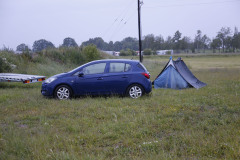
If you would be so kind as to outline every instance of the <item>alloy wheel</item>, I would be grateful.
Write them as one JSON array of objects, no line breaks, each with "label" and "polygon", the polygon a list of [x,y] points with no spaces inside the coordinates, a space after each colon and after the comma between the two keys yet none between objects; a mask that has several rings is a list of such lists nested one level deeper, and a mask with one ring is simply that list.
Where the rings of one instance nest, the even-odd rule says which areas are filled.
[{"label": "alloy wheel", "polygon": [[130,97],[135,99],[138,98],[142,96],[142,91],[141,87],[135,85],[133,86],[129,89],[129,95]]},{"label": "alloy wheel", "polygon": [[57,98],[61,100],[68,99],[70,98],[70,90],[68,88],[64,87],[60,87],[57,91]]}]

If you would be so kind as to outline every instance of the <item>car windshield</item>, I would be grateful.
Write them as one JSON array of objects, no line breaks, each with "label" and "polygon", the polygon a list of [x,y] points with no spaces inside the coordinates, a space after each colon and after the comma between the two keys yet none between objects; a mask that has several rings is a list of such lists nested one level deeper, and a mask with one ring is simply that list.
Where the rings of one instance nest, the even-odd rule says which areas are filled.
[{"label": "car windshield", "polygon": [[82,65],[66,73],[68,73],[75,72],[79,70],[81,67],[85,65],[86,64]]},{"label": "car windshield", "polygon": [[77,71],[82,67],[90,63],[92,62],[90,62],[88,63],[86,63],[68,72],[66,73],[73,73]]}]

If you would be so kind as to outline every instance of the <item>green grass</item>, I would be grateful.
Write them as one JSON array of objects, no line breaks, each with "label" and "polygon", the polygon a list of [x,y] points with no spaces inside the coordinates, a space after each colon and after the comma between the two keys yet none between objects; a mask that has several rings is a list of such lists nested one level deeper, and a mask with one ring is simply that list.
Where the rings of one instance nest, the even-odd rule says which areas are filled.
[{"label": "green grass", "polygon": [[[240,55],[221,56],[223,55],[207,56],[195,56],[183,55],[182,57],[192,71],[199,79],[208,84],[207,86],[198,90],[194,89],[177,90],[163,89],[153,90],[151,94],[136,100],[116,96],[104,98],[105,97],[84,97],[66,101],[60,101],[43,97],[40,92],[41,88],[40,83],[26,85],[18,83],[0,83],[0,159],[97,159],[240,159],[240,68],[239,64],[240,60]],[[68,71],[76,66],[65,66],[48,62],[44,65],[31,63],[26,72],[28,73],[52,75],[64,71]],[[144,63],[150,72],[152,81],[158,75],[167,62],[169,57],[164,56],[156,57],[152,56],[144,58]]]}]

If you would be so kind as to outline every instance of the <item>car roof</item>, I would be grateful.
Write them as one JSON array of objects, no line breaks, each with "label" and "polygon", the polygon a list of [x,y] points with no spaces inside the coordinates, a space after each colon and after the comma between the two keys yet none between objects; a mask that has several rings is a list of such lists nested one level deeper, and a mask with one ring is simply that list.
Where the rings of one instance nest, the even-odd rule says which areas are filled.
[{"label": "car roof", "polygon": [[91,61],[80,66],[76,68],[71,71],[69,71],[69,73],[72,72],[74,72],[80,68],[93,63],[102,62],[123,62],[135,64],[141,63],[137,60],[133,60],[125,59],[101,59],[103,60],[99,60]]},{"label": "car roof", "polygon": [[121,59],[104,59],[100,60],[92,61],[93,62],[124,62],[135,63],[139,63],[139,61],[137,60]]}]

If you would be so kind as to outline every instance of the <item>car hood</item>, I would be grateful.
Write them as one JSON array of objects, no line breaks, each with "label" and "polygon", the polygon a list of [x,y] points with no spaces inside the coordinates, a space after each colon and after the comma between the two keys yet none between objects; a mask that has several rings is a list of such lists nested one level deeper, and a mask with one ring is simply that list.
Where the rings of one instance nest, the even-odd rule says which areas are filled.
[{"label": "car hood", "polygon": [[51,77],[59,78],[67,76],[69,73],[62,73],[58,74]]}]

